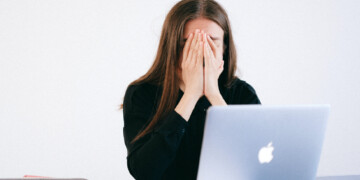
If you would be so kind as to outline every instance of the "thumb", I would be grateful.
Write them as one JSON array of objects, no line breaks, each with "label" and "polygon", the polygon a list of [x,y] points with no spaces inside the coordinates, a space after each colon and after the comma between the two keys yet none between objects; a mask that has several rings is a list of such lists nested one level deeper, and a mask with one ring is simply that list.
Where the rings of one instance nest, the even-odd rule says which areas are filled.
[{"label": "thumb", "polygon": [[224,65],[224,60],[221,60],[219,67],[222,68]]},{"label": "thumb", "polygon": [[205,94],[205,85],[206,87],[205,80],[206,80],[205,75],[205,67],[203,67],[203,94]]}]

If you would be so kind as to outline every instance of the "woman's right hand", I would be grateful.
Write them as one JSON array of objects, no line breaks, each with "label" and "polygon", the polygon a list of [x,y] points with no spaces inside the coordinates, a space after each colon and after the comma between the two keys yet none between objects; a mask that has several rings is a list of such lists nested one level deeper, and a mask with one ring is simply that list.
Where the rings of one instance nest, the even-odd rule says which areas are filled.
[{"label": "woman's right hand", "polygon": [[186,41],[183,51],[181,66],[182,72],[182,78],[185,88],[184,93],[198,99],[204,95],[203,78],[203,54],[204,42],[202,34],[199,29],[196,29],[194,33],[191,33]]}]

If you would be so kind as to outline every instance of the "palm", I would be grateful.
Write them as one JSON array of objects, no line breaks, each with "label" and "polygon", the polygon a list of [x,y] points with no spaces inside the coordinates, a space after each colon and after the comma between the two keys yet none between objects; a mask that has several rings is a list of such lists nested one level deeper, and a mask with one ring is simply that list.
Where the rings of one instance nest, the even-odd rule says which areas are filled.
[{"label": "palm", "polygon": [[223,65],[224,61],[222,59],[222,54],[219,49],[220,48],[217,48],[213,41],[209,38],[203,37],[206,39],[204,47],[204,56],[205,60],[204,75],[204,92],[205,96],[210,96],[219,93],[218,83],[218,79],[223,70]]}]

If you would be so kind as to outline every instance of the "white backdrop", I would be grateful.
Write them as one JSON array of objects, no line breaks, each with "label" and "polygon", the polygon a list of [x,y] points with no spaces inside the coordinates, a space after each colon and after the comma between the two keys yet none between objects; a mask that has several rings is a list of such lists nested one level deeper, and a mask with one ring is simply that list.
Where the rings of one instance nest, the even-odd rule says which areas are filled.
[{"label": "white backdrop", "polygon": [[[122,112],[117,110],[128,84],[147,71],[155,56],[162,24],[166,14],[176,1],[163,0],[159,1],[61,0],[0,0],[0,177],[20,177],[26,174],[31,174],[58,177],[84,177],[92,180],[103,179],[131,179],[126,166],[126,150],[123,140],[122,129],[123,125]],[[280,0],[268,1],[262,0],[252,1],[224,0],[220,2],[228,12],[235,38],[241,77],[255,88],[263,104],[282,104],[327,103],[333,105],[318,173],[319,176],[334,175],[360,174],[360,108],[360,48],[360,0]]]}]

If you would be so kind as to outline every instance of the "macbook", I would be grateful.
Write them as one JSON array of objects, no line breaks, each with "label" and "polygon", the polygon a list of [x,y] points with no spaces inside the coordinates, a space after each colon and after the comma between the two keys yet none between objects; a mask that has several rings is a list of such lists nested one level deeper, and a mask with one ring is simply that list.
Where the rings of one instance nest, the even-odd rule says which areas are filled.
[{"label": "macbook", "polygon": [[305,180],[315,179],[325,133],[326,126],[330,108],[330,105],[229,105],[227,106],[211,106],[207,111],[199,165],[197,179],[202,180],[222,179],[233,180],[268,180],[272,179],[281,180]]}]

